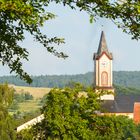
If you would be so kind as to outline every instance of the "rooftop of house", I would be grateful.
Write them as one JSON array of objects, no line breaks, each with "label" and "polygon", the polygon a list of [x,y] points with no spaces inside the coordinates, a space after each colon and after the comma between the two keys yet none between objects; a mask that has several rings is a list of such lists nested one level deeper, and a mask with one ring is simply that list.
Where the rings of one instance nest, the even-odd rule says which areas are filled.
[{"label": "rooftop of house", "polygon": [[115,100],[104,100],[102,103],[103,110],[104,110],[110,113],[133,113],[134,103],[136,102],[140,102],[140,95],[116,95],[114,99]]}]

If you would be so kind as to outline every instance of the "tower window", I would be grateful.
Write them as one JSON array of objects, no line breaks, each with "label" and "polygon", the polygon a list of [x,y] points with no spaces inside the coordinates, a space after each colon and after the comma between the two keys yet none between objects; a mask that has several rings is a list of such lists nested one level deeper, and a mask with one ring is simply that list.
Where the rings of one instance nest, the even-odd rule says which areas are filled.
[{"label": "tower window", "polygon": [[108,73],[104,71],[103,73],[102,71],[101,78],[101,85],[106,86],[108,85]]}]

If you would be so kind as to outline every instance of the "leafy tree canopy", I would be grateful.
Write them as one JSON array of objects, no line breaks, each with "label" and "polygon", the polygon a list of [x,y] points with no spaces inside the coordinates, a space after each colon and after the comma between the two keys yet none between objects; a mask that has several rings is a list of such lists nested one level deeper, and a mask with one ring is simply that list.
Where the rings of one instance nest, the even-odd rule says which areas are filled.
[{"label": "leafy tree canopy", "polygon": [[14,126],[15,126],[14,122],[12,118],[8,113],[8,108],[12,102],[12,100],[14,92],[13,88],[8,87],[8,85],[6,84],[4,85],[0,85],[0,140],[13,140],[15,139],[15,135]]},{"label": "leafy tree canopy", "polygon": [[3,65],[8,65],[12,72],[14,71],[22,79],[31,84],[32,80],[30,77],[23,69],[21,60],[23,59],[28,60],[28,51],[20,46],[19,43],[25,39],[25,32],[30,33],[35,39],[37,41],[43,45],[47,50],[49,52],[59,57],[65,58],[68,56],[61,52],[57,52],[55,48],[53,47],[56,43],[58,45],[64,43],[64,39],[55,37],[49,38],[40,31],[40,28],[44,25],[45,21],[52,19],[56,16],[55,15],[46,11],[46,8],[51,2],[62,3],[65,5],[69,5],[74,10],[77,6],[81,10],[87,11],[90,16],[91,21],[95,20],[99,17],[103,17],[111,19],[118,27],[122,28],[124,32],[131,34],[133,39],[140,39],[140,0],[125,0],[121,1],[105,0],[66,0],[0,0],[0,56],[0,60]]},{"label": "leafy tree canopy", "polygon": [[43,121],[37,124],[30,129],[28,129],[21,131],[18,135],[18,139],[30,140],[36,138],[34,139],[42,140],[46,139],[47,140],[55,140],[53,139],[62,140],[95,140],[123,140],[130,139],[135,140],[139,135],[136,129],[136,126],[131,119],[128,118],[123,116],[115,117],[117,116],[102,116],[99,112],[100,109],[101,111],[100,104],[99,95],[95,94],[91,88],[84,88],[80,85],[76,85],[76,88],[55,89],[51,90],[49,94],[46,95],[46,101],[42,110],[43,115],[44,113],[44,117]]}]

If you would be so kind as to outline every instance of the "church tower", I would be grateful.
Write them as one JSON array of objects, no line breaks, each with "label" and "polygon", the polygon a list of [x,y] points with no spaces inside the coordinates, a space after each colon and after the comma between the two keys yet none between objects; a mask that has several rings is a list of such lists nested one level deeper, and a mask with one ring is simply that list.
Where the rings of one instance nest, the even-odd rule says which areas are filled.
[{"label": "church tower", "polygon": [[113,58],[112,53],[110,53],[107,47],[106,41],[105,38],[104,32],[102,31],[100,40],[98,50],[96,54],[95,52],[93,57],[94,61],[94,85],[96,90],[101,90],[99,89],[104,90],[113,91],[114,93],[114,89],[112,85],[113,84],[112,82],[113,78],[112,73],[112,62]]}]

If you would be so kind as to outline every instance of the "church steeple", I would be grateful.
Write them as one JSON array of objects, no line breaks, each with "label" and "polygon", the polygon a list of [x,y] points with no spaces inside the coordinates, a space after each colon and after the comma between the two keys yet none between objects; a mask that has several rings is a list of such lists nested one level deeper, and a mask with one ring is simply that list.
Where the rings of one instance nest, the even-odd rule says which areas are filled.
[{"label": "church steeple", "polygon": [[108,50],[105,38],[104,32],[102,31],[101,35],[98,49],[97,54],[99,55],[104,52],[106,52],[108,55]]},{"label": "church steeple", "polygon": [[98,49],[97,53],[94,54],[94,59],[98,59],[104,52],[110,59],[113,59],[112,54],[113,53],[109,53],[107,46],[106,40],[105,39],[105,35],[103,31],[102,31],[101,35]]},{"label": "church steeple", "polygon": [[[103,31],[102,31],[99,44],[98,48],[97,53],[94,53],[94,83],[95,89],[98,89],[110,91],[114,91],[113,85],[112,81],[113,82],[112,66],[112,62],[113,58],[112,53],[109,52],[105,38],[105,35]],[[110,99],[114,99],[113,96],[111,96],[112,98]]]}]

